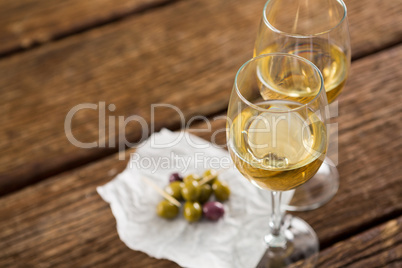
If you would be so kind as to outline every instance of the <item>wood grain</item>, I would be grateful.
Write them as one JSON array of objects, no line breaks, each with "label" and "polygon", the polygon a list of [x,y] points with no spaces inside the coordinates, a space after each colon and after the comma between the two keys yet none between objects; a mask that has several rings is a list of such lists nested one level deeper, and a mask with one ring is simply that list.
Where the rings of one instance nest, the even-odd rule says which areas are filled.
[{"label": "wood grain", "polygon": [[[340,127],[342,131],[339,138],[341,149],[339,170],[341,174],[341,187],[335,198],[322,208],[298,215],[314,226],[321,243],[328,245],[351,233],[357,233],[369,225],[396,214],[400,214],[402,210],[401,166],[399,164],[402,159],[400,133],[402,129],[399,87],[399,80],[402,70],[398,67],[402,59],[402,46],[394,48],[357,61],[352,66],[353,73],[360,74],[352,76],[341,99]],[[149,258],[145,254],[129,250],[118,238],[114,219],[108,205],[97,195],[95,187],[111,180],[114,175],[124,169],[127,161],[120,161],[117,154],[103,160],[59,175],[0,199],[0,266],[39,266],[43,267],[64,266],[105,266],[134,267],[178,267],[171,262]],[[370,253],[375,258],[386,254],[386,248],[391,253],[399,247],[400,235],[393,240],[388,239],[397,231],[387,225],[380,230],[391,229],[388,231],[370,232],[362,238],[347,240],[354,242],[372,240],[355,248],[368,251],[354,256],[343,257],[349,249],[346,244],[340,249],[324,251],[321,263],[341,266],[347,262],[360,264],[369,262],[364,258]],[[210,140],[216,130],[224,130],[224,119],[213,120],[211,131],[197,134]],[[399,257],[390,256],[375,263],[383,263],[398,259]],[[218,143],[225,141],[221,131],[216,137]],[[194,125],[193,129],[205,129],[206,123]],[[374,241],[384,241],[383,245],[373,246]],[[124,153],[132,153],[132,148]],[[387,156],[387,161],[380,160]]]},{"label": "wood grain", "polygon": [[318,267],[348,267],[352,268],[367,267],[393,267],[397,268],[402,266],[402,217],[389,221],[344,241],[340,242],[329,248],[321,252],[319,258]]},{"label": "wood grain", "polygon": [[399,1],[372,1],[344,0],[347,6],[350,29],[352,52],[352,58],[359,58],[392,45],[402,42],[402,16],[400,16],[402,10],[402,6]]},{"label": "wood grain", "polygon": [[[107,0],[94,0],[90,1],[70,0],[63,1],[53,0],[43,0],[39,1],[25,0],[14,1],[10,0],[0,1],[0,55],[28,48],[99,26],[163,4],[175,2],[175,0],[119,0],[115,1]],[[348,8],[348,12],[351,23],[352,46],[358,48],[354,53],[354,57],[360,57],[402,40],[402,20],[399,15],[401,11],[398,1],[382,1],[366,0],[362,1],[354,0],[346,0],[345,2]],[[254,12],[260,16],[261,6]]]},{"label": "wood grain", "polygon": [[[138,141],[141,137],[143,128],[137,123],[133,122],[120,131],[115,130],[116,135],[109,135],[109,131],[100,139],[105,141],[105,148],[81,149],[74,146],[65,138],[64,121],[69,110],[81,103],[98,104],[102,101],[117,106],[114,112],[107,111],[106,116],[123,116],[138,115],[150,122],[152,103],[167,103],[177,106],[187,118],[194,114],[209,115],[225,110],[234,75],[238,67],[250,57],[264,0],[243,1],[237,0],[180,1],[179,2],[132,17],[19,54],[0,61],[0,106],[3,110],[0,114],[0,151],[0,194],[4,194],[63,171],[101,158],[118,150],[117,133],[124,133],[129,141]],[[348,2],[354,55],[360,55],[395,42],[401,32],[399,21],[402,7],[393,1],[381,1],[365,0]],[[78,112],[73,121],[73,133],[79,141],[90,142],[99,140],[98,111],[87,109]],[[156,114],[156,130],[165,127],[176,129],[180,127],[180,116],[173,110],[159,108]],[[125,2],[121,1],[116,8],[123,8]],[[107,119],[105,129],[110,126]],[[77,1],[70,3],[85,4]]]},{"label": "wood grain", "polygon": [[20,49],[26,49],[38,44],[45,43],[58,38],[76,33],[104,23],[110,22],[133,13],[137,13],[156,6],[169,2],[169,0],[136,0],[132,1],[128,0],[93,0],[89,1],[73,0],[66,0],[62,1],[54,0],[43,0],[39,1],[27,0],[8,0],[4,1],[0,1],[0,56]]},{"label": "wood grain", "polygon": [[[258,20],[247,11],[255,9],[254,5],[262,6],[263,0],[244,3],[241,9],[236,6],[239,2],[211,1],[194,4],[187,2],[176,3],[173,8],[166,7],[89,32],[66,39],[41,48],[0,61],[0,105],[3,111],[0,115],[0,149],[3,153],[0,162],[0,193],[5,193],[66,169],[88,162],[118,150],[117,137],[109,144],[109,136],[115,137],[125,133],[128,141],[137,141],[141,138],[143,127],[135,122],[128,124],[125,130],[116,128],[125,126],[116,123],[115,136],[106,131],[106,148],[82,149],[74,146],[67,140],[64,128],[64,121],[70,109],[81,103],[98,104],[102,101],[116,106],[114,113],[106,110],[107,115],[126,118],[131,115],[141,116],[149,123],[151,119],[151,103],[165,103],[176,106],[182,111],[185,117],[215,113],[226,107],[234,73],[239,65],[251,56],[252,40],[255,35]],[[73,133],[79,141],[90,142],[99,140],[98,124],[98,111],[87,109],[78,112],[73,121]],[[158,108],[155,113],[155,130],[165,127],[180,128],[180,115],[172,108]],[[251,47],[246,52],[243,47]],[[235,26],[232,20],[237,17]],[[106,130],[109,125],[106,119]]]}]

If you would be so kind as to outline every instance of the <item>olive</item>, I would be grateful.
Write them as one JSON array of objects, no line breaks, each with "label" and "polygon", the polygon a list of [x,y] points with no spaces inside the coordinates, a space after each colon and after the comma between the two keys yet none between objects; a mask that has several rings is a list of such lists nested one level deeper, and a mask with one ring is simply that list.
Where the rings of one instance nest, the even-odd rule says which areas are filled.
[{"label": "olive", "polygon": [[175,181],[171,183],[165,188],[165,192],[172,196],[173,197],[178,200],[182,200],[182,196],[181,191],[183,184],[183,183],[179,181]]},{"label": "olive", "polygon": [[182,182],[183,180],[182,175],[181,177],[179,173],[172,173],[169,178],[169,182],[171,183],[175,181],[177,181]]},{"label": "olive", "polygon": [[194,174],[189,174],[191,175],[187,175],[183,180],[185,183],[189,181],[195,181],[193,180],[198,181],[200,180],[200,177],[198,175]]},{"label": "olive", "polygon": [[200,195],[198,199],[201,204],[202,202],[202,204],[208,201],[212,193],[212,187],[208,184],[204,184],[198,187],[200,187]]},{"label": "olive", "polygon": [[203,209],[204,216],[208,219],[214,221],[216,221],[221,218],[224,214],[224,208],[221,202],[208,202],[204,204]]},{"label": "olive", "polygon": [[230,190],[227,184],[216,179],[212,186],[212,188],[216,197],[219,201],[227,201],[230,195]]},{"label": "olive", "polygon": [[203,174],[203,177],[208,177],[212,175],[213,176],[214,176],[210,181],[209,179],[208,184],[212,186],[213,182],[216,180],[217,180],[218,177],[216,176],[218,175],[217,171],[213,169],[208,169],[210,170],[206,170]]},{"label": "olive", "polygon": [[199,221],[202,215],[202,210],[201,205],[197,202],[191,202],[187,201],[184,206],[184,218],[189,222],[194,222]]},{"label": "olive", "polygon": [[176,217],[177,216],[179,212],[179,208],[171,203],[167,200],[162,200],[157,206],[157,213],[160,217],[168,219],[172,219]]},{"label": "olive", "polygon": [[181,190],[182,197],[187,201],[191,201],[193,202],[197,201],[200,195],[200,189],[198,181],[194,180],[188,180],[186,181],[185,181],[183,186]]}]

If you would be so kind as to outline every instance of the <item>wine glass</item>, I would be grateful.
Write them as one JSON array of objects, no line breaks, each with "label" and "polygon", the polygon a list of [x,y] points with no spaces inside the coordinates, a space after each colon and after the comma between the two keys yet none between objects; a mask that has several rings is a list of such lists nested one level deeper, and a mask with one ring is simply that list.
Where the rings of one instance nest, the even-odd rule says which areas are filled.
[{"label": "wine glass", "polygon": [[[267,53],[277,52],[288,53],[304,57],[316,65],[321,71],[324,81],[328,103],[332,103],[340,94],[347,78],[351,59],[350,42],[346,6],[342,0],[269,0],[265,5],[254,49],[254,56]],[[331,160],[327,157],[318,173],[307,183],[297,189],[290,205],[286,206],[288,210],[303,211],[317,208],[329,201],[337,192],[339,185],[339,174]],[[329,107],[335,110],[337,102]]]},{"label": "wine glass", "polygon": [[230,99],[228,110],[227,132],[228,148],[232,159],[237,169],[254,185],[270,193],[272,202],[272,213],[269,224],[269,233],[263,238],[268,248],[258,267],[271,267],[284,266],[297,261],[302,261],[307,265],[315,262],[318,252],[318,242],[316,234],[308,224],[299,218],[288,215],[284,217],[281,208],[281,200],[282,192],[294,189],[306,182],[316,173],[325,158],[328,139],[327,135],[326,122],[328,116],[326,108],[328,104],[322,76],[318,68],[309,61],[301,57],[284,53],[272,53],[258,56],[245,63],[237,73]]}]

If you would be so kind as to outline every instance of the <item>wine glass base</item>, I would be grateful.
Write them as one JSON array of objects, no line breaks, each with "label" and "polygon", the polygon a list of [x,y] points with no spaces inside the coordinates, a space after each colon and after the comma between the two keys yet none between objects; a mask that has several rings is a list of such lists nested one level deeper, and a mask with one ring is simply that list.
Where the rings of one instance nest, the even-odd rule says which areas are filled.
[{"label": "wine glass base", "polygon": [[267,249],[257,266],[257,268],[278,267],[314,267],[317,261],[319,250],[319,242],[317,236],[314,231],[306,222],[299,218],[290,215],[286,215],[284,221],[285,230],[284,232],[286,240],[286,246],[284,247],[269,246],[270,235],[267,235],[264,240],[267,244]]},{"label": "wine glass base", "polygon": [[288,205],[284,205],[284,209],[291,211],[306,211],[315,209],[323,205],[333,198],[337,191],[339,187],[339,174],[336,167],[330,159],[327,156],[317,173],[308,181],[302,185],[295,189],[294,195],[291,201]]}]

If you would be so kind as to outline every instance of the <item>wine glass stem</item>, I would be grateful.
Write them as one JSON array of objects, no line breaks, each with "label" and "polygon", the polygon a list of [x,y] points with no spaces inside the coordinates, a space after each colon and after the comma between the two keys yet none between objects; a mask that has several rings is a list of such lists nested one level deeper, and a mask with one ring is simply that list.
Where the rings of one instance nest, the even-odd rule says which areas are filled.
[{"label": "wine glass stem", "polygon": [[271,197],[272,213],[270,219],[270,226],[271,232],[267,235],[265,237],[265,241],[269,247],[276,247],[285,248],[286,246],[286,239],[283,233],[282,227],[282,223],[283,215],[281,211],[281,206],[282,192],[278,191],[271,191]]},{"label": "wine glass stem", "polygon": [[271,195],[272,201],[272,211],[271,226],[272,234],[276,236],[280,235],[281,224],[282,218],[282,214],[280,210],[281,204],[282,192],[279,192],[273,191]]}]

